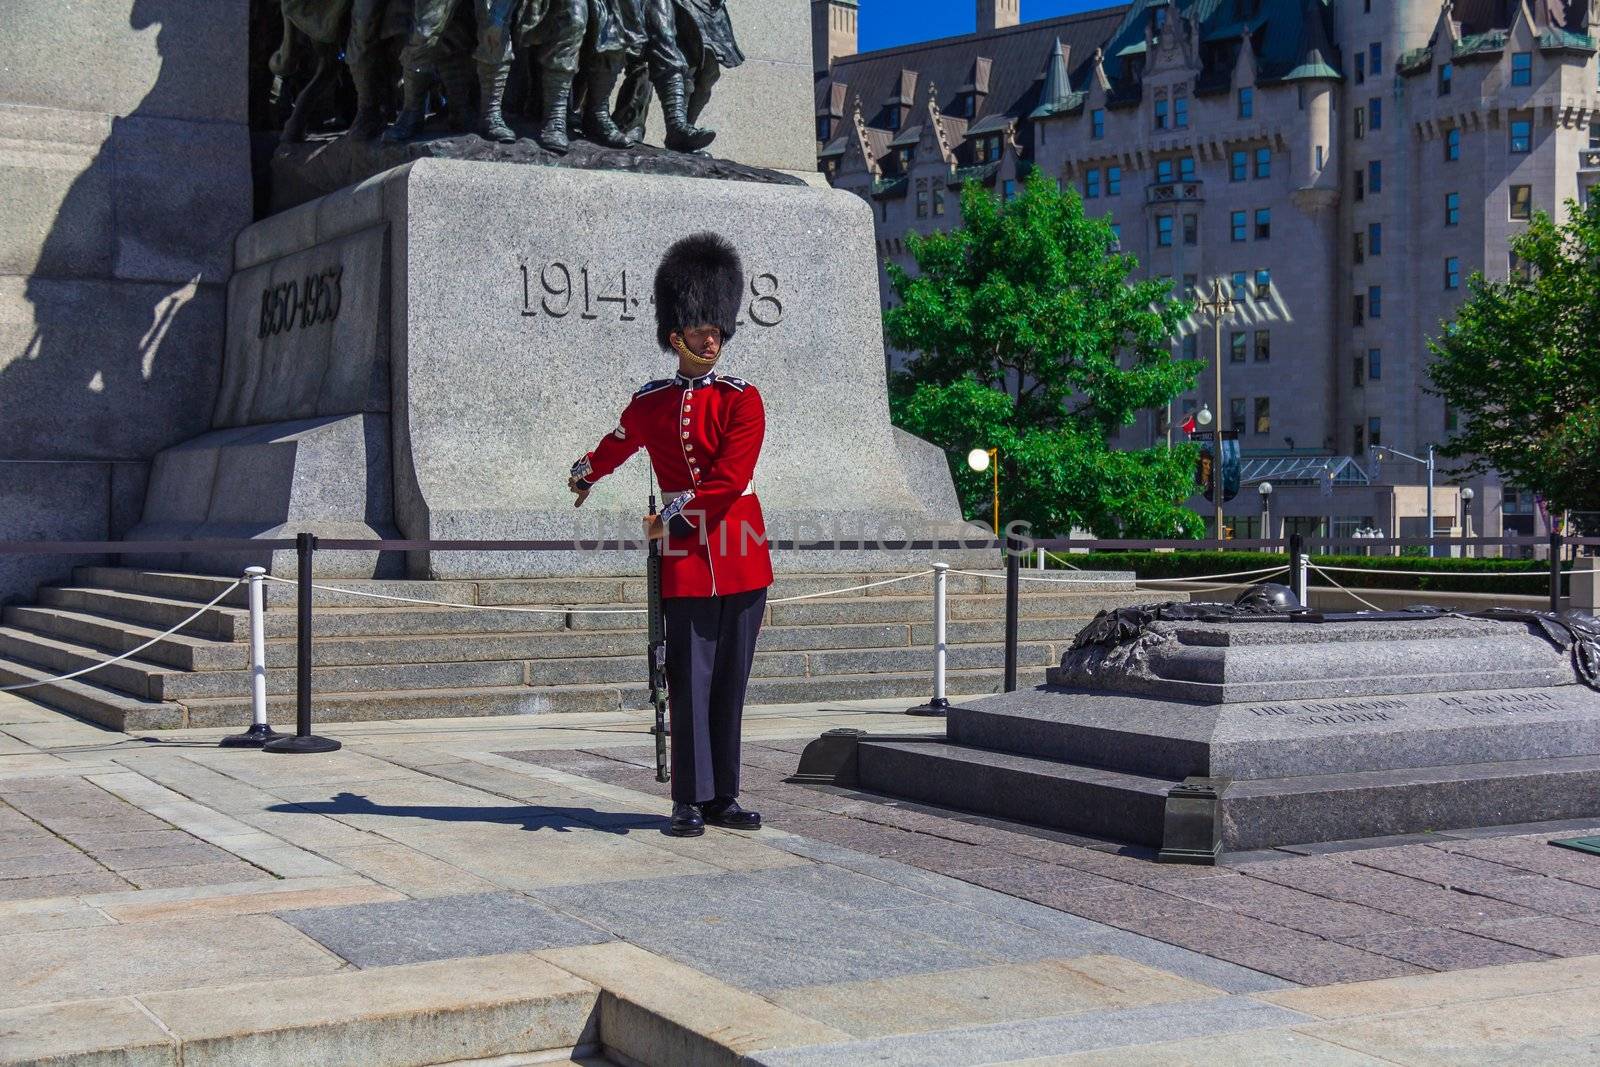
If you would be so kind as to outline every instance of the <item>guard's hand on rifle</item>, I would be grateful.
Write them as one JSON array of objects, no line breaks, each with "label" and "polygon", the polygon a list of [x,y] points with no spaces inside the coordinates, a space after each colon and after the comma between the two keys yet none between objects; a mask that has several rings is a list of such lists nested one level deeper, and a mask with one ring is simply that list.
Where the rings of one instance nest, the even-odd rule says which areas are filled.
[{"label": "guard's hand on rifle", "polygon": [[653,514],[643,517],[642,526],[645,536],[649,540],[665,539],[667,533],[665,525],[661,520],[658,514]]},{"label": "guard's hand on rifle", "polygon": [[577,495],[574,504],[575,507],[581,507],[591,490],[587,488],[580,488],[577,477],[569,477],[569,490]]}]

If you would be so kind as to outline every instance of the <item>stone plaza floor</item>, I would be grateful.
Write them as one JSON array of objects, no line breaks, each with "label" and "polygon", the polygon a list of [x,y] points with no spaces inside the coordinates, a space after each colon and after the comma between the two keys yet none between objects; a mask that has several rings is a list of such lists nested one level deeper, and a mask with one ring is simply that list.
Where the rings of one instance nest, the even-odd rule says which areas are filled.
[{"label": "stone plaza floor", "polygon": [[[744,800],[767,817],[762,833],[669,838],[640,714],[338,724],[322,730],[346,743],[337,754],[294,756],[215,748],[216,730],[130,738],[0,695],[0,1064],[79,1061],[120,1048],[125,1063],[529,1063],[505,1051],[611,1045],[619,1062],[789,1065],[1574,1063],[1600,1058],[1600,858],[1547,846],[1547,838],[1600,829],[1600,822],[1457,832],[1240,855],[1220,868],[1167,867],[1136,851],[849,792],[787,784],[805,743],[832,726],[926,734],[939,724],[898,714],[902,701],[749,709]],[[551,1040],[528,1045],[531,1018]]]}]

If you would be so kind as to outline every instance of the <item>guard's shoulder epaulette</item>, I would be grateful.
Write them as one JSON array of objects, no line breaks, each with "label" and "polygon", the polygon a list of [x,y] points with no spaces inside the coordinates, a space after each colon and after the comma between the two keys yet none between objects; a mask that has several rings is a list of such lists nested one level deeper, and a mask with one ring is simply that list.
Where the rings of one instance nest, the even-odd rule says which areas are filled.
[{"label": "guard's shoulder epaulette", "polygon": [[675,384],[672,378],[649,381],[634,392],[633,397],[637,398]]},{"label": "guard's shoulder epaulette", "polygon": [[736,390],[741,391],[750,386],[750,383],[743,379],[729,375],[718,375],[715,380],[719,383],[728,385]]}]

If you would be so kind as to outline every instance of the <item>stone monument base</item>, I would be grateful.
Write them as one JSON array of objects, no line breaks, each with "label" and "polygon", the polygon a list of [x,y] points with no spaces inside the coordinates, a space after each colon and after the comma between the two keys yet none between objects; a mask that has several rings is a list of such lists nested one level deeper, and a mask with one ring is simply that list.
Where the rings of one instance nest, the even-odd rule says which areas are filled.
[{"label": "stone monument base", "polygon": [[1158,622],[1145,637],[1106,656],[1098,650],[1071,653],[1043,687],[980,700],[949,712],[945,737],[925,739],[834,739],[819,748],[809,774],[836,768],[840,782],[935,804],[1163,849],[1163,858],[1211,861],[1224,851],[1600,815],[1600,694],[1576,682],[1570,656],[1526,623],[1439,618],[1392,622]]}]

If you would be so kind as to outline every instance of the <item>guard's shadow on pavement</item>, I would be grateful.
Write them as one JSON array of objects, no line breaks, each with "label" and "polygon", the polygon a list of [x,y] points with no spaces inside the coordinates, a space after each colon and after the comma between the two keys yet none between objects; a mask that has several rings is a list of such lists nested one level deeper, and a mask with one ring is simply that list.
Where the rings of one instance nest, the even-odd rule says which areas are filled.
[{"label": "guard's shadow on pavement", "polygon": [[520,825],[523,830],[569,832],[574,830],[593,831],[623,835],[636,831],[664,831],[670,822],[666,817],[634,812],[608,812],[586,807],[567,807],[520,804],[501,806],[466,806],[411,804],[392,805],[377,803],[362,794],[341,791],[328,800],[270,805],[269,811],[294,814],[309,813],[332,816],[371,815],[432,820],[447,823],[480,823]]}]

